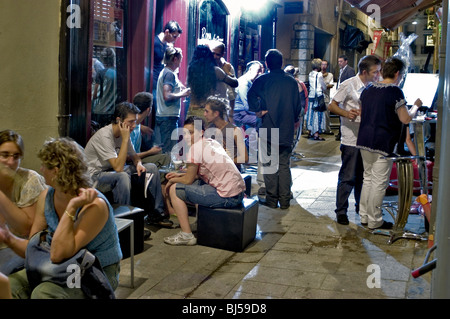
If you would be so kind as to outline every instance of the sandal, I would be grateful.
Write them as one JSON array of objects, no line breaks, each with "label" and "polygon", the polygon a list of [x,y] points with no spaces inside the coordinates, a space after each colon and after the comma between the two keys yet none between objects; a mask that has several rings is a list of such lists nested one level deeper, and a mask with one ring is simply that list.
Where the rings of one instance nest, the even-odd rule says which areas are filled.
[{"label": "sandal", "polygon": [[314,136],[314,140],[319,141],[325,141],[325,139],[319,136]]}]

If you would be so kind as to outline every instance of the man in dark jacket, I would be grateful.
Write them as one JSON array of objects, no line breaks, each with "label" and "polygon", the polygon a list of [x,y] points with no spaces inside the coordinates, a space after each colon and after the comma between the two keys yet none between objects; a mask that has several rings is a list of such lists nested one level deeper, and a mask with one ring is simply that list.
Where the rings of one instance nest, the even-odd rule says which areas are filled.
[{"label": "man in dark jacket", "polygon": [[347,56],[343,55],[338,58],[338,62],[340,70],[340,73],[338,78],[337,89],[338,89],[341,83],[350,78],[355,76],[356,74],[354,69],[348,65],[348,60]]},{"label": "man in dark jacket", "polygon": [[281,52],[275,49],[269,49],[266,54],[265,58],[269,73],[262,75],[256,79],[248,93],[249,110],[257,113],[263,120],[259,131],[260,145],[258,161],[262,161],[264,179],[266,190],[266,198],[265,205],[272,208],[278,208],[278,201],[282,210],[290,207],[291,190],[290,156],[292,152],[294,133],[294,124],[299,118],[301,110],[301,101],[297,83],[294,78],[282,70],[283,57]]}]

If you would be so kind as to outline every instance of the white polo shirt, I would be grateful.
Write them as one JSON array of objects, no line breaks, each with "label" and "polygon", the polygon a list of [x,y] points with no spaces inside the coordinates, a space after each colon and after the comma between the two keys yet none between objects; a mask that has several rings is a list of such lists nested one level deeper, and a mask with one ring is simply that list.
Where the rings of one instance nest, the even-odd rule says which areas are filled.
[{"label": "white polo shirt", "polygon": [[[338,90],[333,98],[342,109],[349,111],[352,109],[360,109],[361,105],[359,99],[362,92],[365,88],[364,84],[361,80],[358,73],[356,76],[348,79],[341,83]],[[341,144],[349,146],[356,146],[356,140],[357,140],[360,122],[360,115],[354,121],[344,117],[341,117]]]}]

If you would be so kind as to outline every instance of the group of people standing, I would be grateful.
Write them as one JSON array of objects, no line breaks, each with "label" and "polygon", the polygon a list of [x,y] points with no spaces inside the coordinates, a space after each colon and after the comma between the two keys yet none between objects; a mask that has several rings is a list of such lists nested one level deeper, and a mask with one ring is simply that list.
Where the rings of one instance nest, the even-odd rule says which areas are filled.
[{"label": "group of people standing", "polygon": [[[312,62],[312,70],[310,73],[308,78],[310,87],[309,92],[309,97],[311,101],[311,107],[309,107],[305,118],[306,127],[305,127],[308,132],[308,138],[318,141],[325,141],[319,134],[334,135],[331,129],[330,112],[328,109],[321,110],[317,110],[318,97],[322,95],[326,106],[331,102],[330,90],[336,85],[336,90],[338,89],[340,84],[351,77],[355,76],[355,70],[348,65],[348,58],[344,55],[339,57],[338,62],[340,71],[338,81],[334,84],[334,75],[328,71],[329,64],[327,60],[315,58]],[[336,140],[340,142],[341,138],[340,127],[339,128],[339,132],[336,136]]]},{"label": "group of people standing", "polygon": [[[336,196],[336,217],[338,224],[349,225],[347,213],[349,206],[349,195],[354,192],[356,213],[360,216],[361,224],[371,229],[391,229],[393,224],[382,219],[381,206],[389,181],[392,164],[388,156],[397,154],[397,146],[403,148],[401,136],[403,126],[411,121],[422,104],[419,98],[409,110],[402,90],[398,87],[407,70],[404,62],[398,58],[390,58],[383,62],[377,56],[369,55],[362,58],[358,64],[358,73],[348,65],[348,57],[340,56],[338,60],[340,71],[335,94],[331,97],[327,93],[333,85],[332,75],[326,71],[327,62],[316,58],[312,62],[312,70],[309,76],[309,102],[305,122],[310,138],[321,141],[320,133],[328,132],[326,114],[332,113],[339,116],[339,132],[335,138],[341,142],[340,148],[342,165],[339,172]],[[318,97],[324,95],[327,110],[317,111]]]},{"label": "group of people standing", "polygon": [[381,205],[387,189],[393,162],[386,157],[397,153],[397,147],[401,141],[400,137],[403,124],[407,124],[411,121],[422,104],[419,98],[409,110],[402,90],[398,87],[406,71],[406,64],[399,58],[389,58],[384,63],[377,57],[373,55],[364,56],[359,62],[357,74],[341,83],[329,106],[330,111],[340,116],[341,150],[342,165],[339,172],[336,199],[336,208],[337,222],[344,225],[349,224],[347,215],[349,195],[354,191],[356,210],[360,217],[361,224],[371,229],[391,229],[393,224],[382,219]]}]

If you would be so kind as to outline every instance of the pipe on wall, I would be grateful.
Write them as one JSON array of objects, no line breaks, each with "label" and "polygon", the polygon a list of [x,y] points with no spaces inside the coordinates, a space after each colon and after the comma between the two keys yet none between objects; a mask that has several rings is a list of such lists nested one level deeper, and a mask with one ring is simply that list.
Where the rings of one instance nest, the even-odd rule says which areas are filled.
[{"label": "pipe on wall", "polygon": [[[446,165],[439,166],[439,181],[437,191],[437,198],[433,198],[433,209],[436,209],[435,242],[437,246],[435,256],[437,260],[437,265],[432,274],[431,293],[431,298],[436,299],[445,299],[450,298],[450,250],[448,249],[450,242],[450,215],[448,212],[450,205],[450,196],[448,196],[448,190],[450,186],[450,167]],[[445,51],[440,51],[440,81],[438,107],[438,119],[436,136],[438,145],[436,149],[441,151],[436,155],[437,163],[450,163],[450,148],[447,141],[450,141],[450,130],[446,129],[450,126],[450,56],[446,56]],[[442,38],[442,42],[441,50],[445,50],[450,44],[450,39],[447,26],[448,26],[449,8],[447,1],[443,1]],[[435,187],[432,193],[436,193]]]}]

